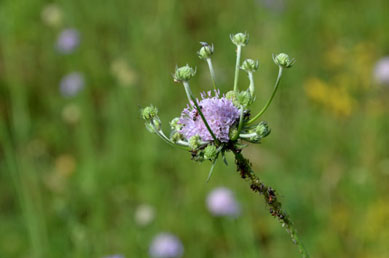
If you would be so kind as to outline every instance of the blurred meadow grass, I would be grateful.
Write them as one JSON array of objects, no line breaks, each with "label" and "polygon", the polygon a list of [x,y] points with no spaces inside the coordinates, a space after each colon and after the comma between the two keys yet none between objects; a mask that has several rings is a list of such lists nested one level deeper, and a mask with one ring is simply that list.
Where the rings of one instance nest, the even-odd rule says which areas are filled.
[{"label": "blurred meadow grass", "polygon": [[[171,75],[176,65],[190,64],[198,67],[198,74],[191,85],[194,92],[209,90],[212,86],[206,64],[197,58],[200,40],[215,44],[214,62],[218,85],[223,92],[232,89],[235,52],[228,34],[246,30],[250,35],[249,45],[243,49],[243,58],[260,59],[260,70],[255,75],[257,95],[255,107],[259,110],[270,94],[277,70],[271,59],[271,53],[286,52],[297,59],[296,66],[285,72],[279,93],[265,117],[272,129],[272,134],[258,146],[252,146],[245,151],[259,176],[278,191],[312,257],[389,257],[389,225],[389,87],[376,84],[371,75],[375,62],[389,52],[389,5],[387,0],[358,1],[280,1],[259,0],[246,2],[229,0],[207,1],[66,0],[52,2],[40,0],[1,0],[0,8],[0,257],[101,257],[119,252],[127,257],[148,257],[148,248],[153,236],[162,231],[172,232],[180,238],[185,248],[184,257],[300,257],[288,236],[267,212],[261,200],[249,191],[234,169],[233,159],[228,156],[229,166],[219,163],[210,182],[206,183],[209,164],[197,164],[189,159],[189,154],[172,148],[147,132],[139,115],[139,108],[152,103],[158,106],[165,128],[171,119],[177,116],[186,104],[185,94],[181,86],[173,83]],[[206,210],[205,197],[216,186],[225,186],[233,190],[242,206],[242,215],[237,219],[215,218]],[[54,45],[58,35],[63,28],[76,28],[80,34],[80,44],[72,54],[59,54]],[[82,73],[85,80],[84,88],[74,98],[60,95],[59,84],[62,77],[74,71]],[[134,219],[136,208],[142,204],[152,205],[156,219],[146,226],[139,226]],[[42,20],[42,10],[54,2],[63,14],[59,23],[51,26]],[[240,88],[248,86],[248,79],[241,73]]]}]

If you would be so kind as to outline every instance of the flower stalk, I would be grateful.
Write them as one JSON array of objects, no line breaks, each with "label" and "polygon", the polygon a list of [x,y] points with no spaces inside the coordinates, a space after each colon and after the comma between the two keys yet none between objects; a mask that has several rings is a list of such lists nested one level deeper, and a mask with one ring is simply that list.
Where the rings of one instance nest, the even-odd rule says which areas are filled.
[{"label": "flower stalk", "polygon": [[266,185],[256,176],[251,167],[250,161],[244,157],[239,149],[234,149],[233,152],[235,157],[235,161],[237,168],[237,170],[240,174],[241,178],[246,179],[250,182],[250,186],[251,190],[258,193],[264,197],[265,203],[269,206],[269,210],[270,214],[278,220],[288,233],[293,243],[298,247],[299,251],[303,258],[309,258],[309,255],[304,246],[302,242],[299,238],[292,222],[290,218],[286,212],[282,210],[282,205],[278,198],[274,189]]},{"label": "flower stalk", "polygon": [[270,105],[277,91],[282,76],[283,68],[282,66],[279,66],[279,70],[276,82],[271,96],[265,105],[260,112],[247,122],[247,125],[249,125],[256,121],[267,109]]},{"label": "flower stalk", "polygon": [[234,91],[237,92],[238,90],[238,86],[239,74],[240,66],[241,52],[242,46],[240,45],[238,45],[236,51],[237,54],[236,59],[235,71],[234,82]]},{"label": "flower stalk", "polygon": [[215,77],[215,73],[213,67],[211,58],[207,58],[206,60],[210,71],[212,82],[214,90],[217,90],[216,86]]}]

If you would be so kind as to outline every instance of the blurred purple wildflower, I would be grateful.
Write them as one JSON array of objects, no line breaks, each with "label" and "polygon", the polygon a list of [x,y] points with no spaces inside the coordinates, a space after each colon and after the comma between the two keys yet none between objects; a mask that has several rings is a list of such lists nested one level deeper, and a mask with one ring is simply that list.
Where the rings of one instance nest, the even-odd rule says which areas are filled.
[{"label": "blurred purple wildflower", "polygon": [[115,255],[104,256],[103,258],[125,258],[123,255],[117,254]]},{"label": "blurred purple wildflower", "polygon": [[389,86],[389,56],[388,56],[381,58],[376,64],[374,70],[374,76],[376,81],[381,84],[388,84]]},{"label": "blurred purple wildflower", "polygon": [[236,200],[234,195],[232,191],[224,187],[219,187],[210,192],[207,198],[207,203],[208,209],[213,215],[218,216],[231,216],[236,217],[238,216],[240,212],[240,208],[238,203]]},{"label": "blurred purple wildflower", "polygon": [[[228,99],[224,97],[220,97],[220,94],[217,90],[214,97],[211,96],[211,90],[207,94],[201,93],[201,99],[198,103],[210,127],[218,140],[222,142],[229,142],[229,134],[230,128],[238,119],[240,115],[238,108]],[[188,106],[182,112],[178,124],[182,125],[180,132],[187,140],[198,134],[203,141],[209,141],[214,140],[210,134],[196,109]]]},{"label": "blurred purple wildflower", "polygon": [[71,97],[76,95],[84,86],[84,78],[82,74],[78,72],[73,72],[61,78],[60,87],[60,91],[63,96],[67,97]]},{"label": "blurred purple wildflower", "polygon": [[69,54],[73,52],[78,46],[80,42],[80,35],[77,29],[69,28],[68,29],[64,29],[59,35],[57,39],[56,47],[59,52],[65,54]]},{"label": "blurred purple wildflower", "polygon": [[259,4],[268,9],[277,13],[280,13],[284,11],[285,7],[285,0],[258,0]]},{"label": "blurred purple wildflower", "polygon": [[150,246],[149,252],[151,257],[156,258],[175,258],[180,257],[183,255],[184,249],[182,244],[180,240],[175,236],[169,233],[161,233],[157,235],[156,235],[153,240]]}]

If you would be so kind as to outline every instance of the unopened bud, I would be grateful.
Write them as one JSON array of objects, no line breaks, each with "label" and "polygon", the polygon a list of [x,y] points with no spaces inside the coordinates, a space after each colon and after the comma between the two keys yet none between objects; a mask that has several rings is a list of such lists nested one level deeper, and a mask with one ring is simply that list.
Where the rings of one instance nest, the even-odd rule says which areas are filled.
[{"label": "unopened bud", "polygon": [[171,140],[175,143],[178,141],[183,139],[183,138],[182,134],[181,134],[177,132],[176,132],[171,136]]},{"label": "unopened bud", "polygon": [[196,136],[192,136],[189,140],[189,147],[194,150],[198,148],[200,145],[200,140],[201,140],[199,135],[194,135]]},{"label": "unopened bud", "polygon": [[257,125],[256,130],[256,135],[257,133],[258,137],[263,138],[269,135],[271,131],[271,130],[268,126],[267,122],[263,121],[262,121]]},{"label": "unopened bud", "polygon": [[244,91],[240,92],[237,96],[236,102],[240,105],[238,106],[241,106],[246,107],[251,104],[252,100],[251,94],[250,93],[246,91]]},{"label": "unopened bud", "polygon": [[209,44],[205,42],[200,42],[200,43],[202,46],[200,50],[197,53],[200,59],[206,59],[211,57],[214,51],[214,46]]},{"label": "unopened bud", "polygon": [[247,33],[238,33],[234,35],[231,34],[230,37],[231,41],[237,46],[246,46],[248,44],[249,36]]},{"label": "unopened bud", "polygon": [[287,54],[283,53],[281,53],[275,56],[273,53],[273,60],[275,64],[280,66],[284,68],[288,68],[292,67],[295,62],[295,58],[291,59],[290,58]]},{"label": "unopened bud", "polygon": [[193,78],[196,73],[196,70],[191,67],[188,64],[184,66],[179,68],[176,68],[175,72],[173,76],[175,82],[179,82],[188,81],[192,78]]},{"label": "unopened bud", "polygon": [[243,63],[241,67],[241,69],[247,72],[247,73],[252,72],[253,72],[257,71],[259,67],[259,63],[258,60],[248,59],[246,59]]},{"label": "unopened bud", "polygon": [[147,107],[146,107],[141,111],[142,113],[142,118],[145,120],[150,120],[154,118],[158,115],[158,110],[155,106],[151,105]]},{"label": "unopened bud", "polygon": [[171,129],[175,131],[180,131],[182,127],[182,125],[177,122],[179,122],[179,118],[177,117],[173,119],[170,123]]},{"label": "unopened bud", "polygon": [[204,150],[204,158],[207,159],[211,160],[215,160],[215,159],[217,156],[217,150],[216,146],[212,145],[208,145]]}]

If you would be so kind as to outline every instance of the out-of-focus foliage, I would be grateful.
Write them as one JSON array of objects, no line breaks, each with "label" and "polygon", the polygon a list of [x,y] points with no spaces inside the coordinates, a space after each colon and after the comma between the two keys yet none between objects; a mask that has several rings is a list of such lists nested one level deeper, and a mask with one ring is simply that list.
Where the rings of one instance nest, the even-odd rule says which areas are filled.
[{"label": "out-of-focus foliage", "polygon": [[[53,2],[38,0],[1,0],[0,8],[0,257],[101,257],[118,253],[128,257],[148,257],[150,242],[161,232],[171,232],[182,242],[185,257],[300,257],[287,235],[266,211],[261,200],[250,191],[235,171],[231,157],[229,167],[218,162],[210,183],[205,183],[209,167],[205,164],[199,165],[189,159],[189,154],[169,147],[145,130],[139,112],[141,107],[153,102],[160,109],[164,127],[187,105],[183,88],[174,83],[171,76],[176,64],[197,66],[197,74],[192,83],[193,92],[210,90],[212,86],[206,64],[197,57],[200,41],[214,43],[213,59],[218,85],[224,92],[232,89],[235,49],[228,34],[243,31],[250,33],[250,41],[243,51],[243,58],[260,59],[260,69],[255,74],[258,111],[269,96],[277,71],[271,57],[272,53],[286,52],[297,59],[296,65],[284,74],[279,92],[270,110],[264,117],[272,127],[272,134],[259,146],[252,146],[245,151],[262,180],[277,189],[312,257],[362,257],[383,258],[389,256],[389,134],[389,87],[375,82],[373,77],[375,62],[389,54],[389,6],[387,0],[357,1],[320,0],[316,1],[289,0],[214,1],[60,0]],[[207,194],[221,185],[234,191],[241,210],[238,218],[213,217],[206,205]],[[64,86],[60,86],[68,74],[79,75]],[[245,87],[249,84],[242,71],[240,85]],[[59,36],[66,30],[73,32],[70,37]]]}]

